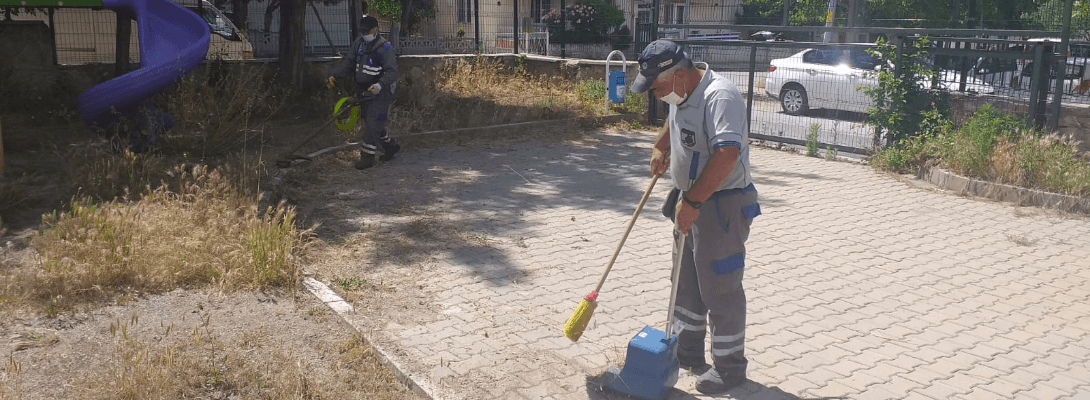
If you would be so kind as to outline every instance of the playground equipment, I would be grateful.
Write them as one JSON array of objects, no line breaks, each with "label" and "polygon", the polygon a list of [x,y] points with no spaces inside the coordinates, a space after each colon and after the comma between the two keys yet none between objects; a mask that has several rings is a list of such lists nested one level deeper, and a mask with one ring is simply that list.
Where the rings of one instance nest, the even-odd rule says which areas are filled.
[{"label": "playground equipment", "polygon": [[87,124],[101,128],[107,128],[116,123],[120,114],[131,116],[152,131],[170,126],[172,118],[150,106],[150,97],[163,90],[193,69],[203,60],[208,49],[210,38],[208,25],[200,16],[168,0],[0,0],[0,6],[27,7],[101,7],[112,10],[137,22],[139,42],[140,68],[92,87],[78,96],[77,107],[81,117]]}]

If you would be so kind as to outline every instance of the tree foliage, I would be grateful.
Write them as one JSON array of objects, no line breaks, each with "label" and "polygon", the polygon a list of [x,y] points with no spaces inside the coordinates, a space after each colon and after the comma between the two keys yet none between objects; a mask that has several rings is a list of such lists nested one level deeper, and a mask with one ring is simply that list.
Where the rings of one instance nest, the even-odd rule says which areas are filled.
[{"label": "tree foliage", "polygon": [[586,43],[605,42],[610,40],[609,34],[619,29],[624,20],[624,14],[619,8],[602,0],[583,0],[562,10],[553,9],[542,18],[543,22],[548,26],[550,34],[550,41],[561,43]]},{"label": "tree foliage", "polygon": [[[954,28],[1025,29],[1039,10],[1043,10],[1042,18],[1057,15],[1052,9],[1058,9],[1062,12],[1066,0],[962,0],[958,1],[940,0],[864,0],[862,5],[860,26]],[[782,25],[784,0],[743,0],[737,20],[740,24]],[[789,26],[820,26],[825,24],[825,16],[828,5],[828,0],[790,0]],[[849,0],[840,0],[837,6],[835,26],[846,26]],[[1075,18],[1085,15],[1090,21],[1090,0],[1075,0]],[[970,23],[982,19],[982,23]]]},{"label": "tree foliage", "polygon": [[929,116],[939,115],[947,117],[949,108],[946,92],[927,88],[938,87],[935,73],[928,66],[927,58],[930,41],[924,36],[914,41],[906,42],[902,47],[903,54],[898,58],[898,49],[891,43],[879,37],[876,47],[866,49],[881,67],[877,71],[878,85],[862,89],[873,101],[875,105],[868,109],[868,122],[885,133],[889,143],[893,145],[916,134]]}]

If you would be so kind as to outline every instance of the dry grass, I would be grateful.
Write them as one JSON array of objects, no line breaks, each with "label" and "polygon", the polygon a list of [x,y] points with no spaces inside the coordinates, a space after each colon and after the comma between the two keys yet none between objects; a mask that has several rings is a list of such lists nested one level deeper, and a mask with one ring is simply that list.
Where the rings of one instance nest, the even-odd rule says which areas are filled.
[{"label": "dry grass", "polygon": [[517,67],[513,70],[505,67],[497,60],[479,58],[470,60],[461,59],[447,62],[436,79],[436,89],[432,99],[433,103],[426,106],[396,105],[391,112],[390,130],[394,132],[405,133],[507,124],[511,123],[614,114],[618,112],[639,112],[639,96],[630,96],[633,105],[617,109],[606,109],[605,104],[605,84],[601,81],[586,81],[575,84],[559,76],[534,76]]},{"label": "dry grass", "polygon": [[1090,195],[1090,163],[1077,154],[1078,143],[1055,135],[1042,135],[1038,132],[1024,128],[1023,122],[1012,116],[1004,114],[990,105],[985,105],[962,126],[955,128],[951,124],[901,141],[894,147],[882,150],[871,159],[871,164],[876,167],[901,172],[914,172],[928,163],[936,163],[958,174],[999,183],[1078,196]]},{"label": "dry grass", "polygon": [[[395,377],[378,362],[373,349],[357,334],[335,343],[326,341],[319,346],[335,356],[325,360],[308,361],[296,354],[295,350],[283,344],[267,341],[268,332],[246,331],[228,338],[212,328],[211,316],[205,313],[201,324],[188,331],[180,331],[170,324],[147,330],[139,329],[140,319],[138,314],[132,314],[128,320],[116,320],[111,323],[112,353],[101,368],[91,371],[73,383],[78,398],[95,399],[259,398],[264,399],[337,399],[348,398],[391,399],[412,398],[411,393],[397,382]],[[0,384],[0,399],[18,399],[22,363],[12,355],[8,359]]]},{"label": "dry grass", "polygon": [[221,62],[211,62],[205,74],[189,74],[173,89],[158,96],[158,100],[174,117],[176,122],[169,134],[162,135],[155,144],[167,154],[186,155],[200,159],[225,156],[235,152],[256,140],[262,133],[262,128],[266,122],[284,108],[293,94],[281,85],[277,85],[272,77],[244,70],[244,64],[229,64]]},{"label": "dry grass", "polygon": [[145,192],[138,201],[94,203],[88,199],[73,200],[68,210],[43,216],[41,228],[30,244],[40,254],[37,265],[20,269],[10,275],[0,276],[0,307],[39,306],[48,314],[54,314],[82,303],[115,299],[126,294],[167,291],[179,287],[206,286],[223,292],[265,286],[294,286],[299,274],[298,258],[304,249],[310,232],[295,227],[295,209],[283,204],[269,210],[257,210],[257,200],[240,190],[219,171],[197,166],[172,170],[180,183],[175,192],[164,186]]}]

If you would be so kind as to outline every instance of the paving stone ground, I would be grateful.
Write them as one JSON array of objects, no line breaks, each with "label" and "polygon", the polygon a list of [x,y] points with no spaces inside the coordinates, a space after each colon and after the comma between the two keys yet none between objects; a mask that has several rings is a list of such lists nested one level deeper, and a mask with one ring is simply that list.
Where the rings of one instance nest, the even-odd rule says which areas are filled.
[{"label": "paving stone ground", "polygon": [[[918,187],[856,163],[836,162],[763,148],[752,148],[752,166],[764,214],[755,220],[748,246],[745,286],[749,303],[746,351],[750,361],[749,382],[722,397],[742,399],[1090,399],[1090,221],[1041,209],[1017,207]],[[580,299],[593,288],[646,184],[650,133],[591,133],[592,141],[410,151],[382,168],[404,168],[428,177],[432,201],[420,207],[449,216],[464,229],[480,233],[480,245],[442,250],[433,262],[421,287],[441,313],[433,322],[410,324],[376,321],[361,313],[346,315],[433,397],[441,399],[601,399],[624,398],[598,389],[592,378],[623,362],[628,340],[646,324],[663,329],[669,292],[670,222],[657,213],[671,182],[660,181],[603,288],[592,323],[578,343],[571,343],[560,330]],[[669,399],[705,398],[694,390],[695,378],[684,373]],[[356,219],[381,218],[362,210]]]}]

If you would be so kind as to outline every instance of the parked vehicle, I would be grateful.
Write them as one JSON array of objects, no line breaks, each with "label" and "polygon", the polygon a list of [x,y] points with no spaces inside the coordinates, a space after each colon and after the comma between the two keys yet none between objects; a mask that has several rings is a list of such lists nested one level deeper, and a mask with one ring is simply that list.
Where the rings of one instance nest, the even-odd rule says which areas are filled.
[{"label": "parked vehicle", "polygon": [[[53,14],[55,36],[56,62],[62,65],[115,62],[116,36],[112,27],[116,25],[116,17],[113,11],[105,10],[95,11],[83,8],[57,8]],[[209,49],[206,55],[206,59],[242,60],[253,59],[253,47],[246,35],[233,24],[223,13],[207,0],[203,0],[203,19],[208,23],[211,34]],[[21,13],[13,18],[17,20],[38,20],[46,24],[50,23],[49,14],[42,12],[36,13]],[[130,42],[131,46],[130,57],[132,62],[139,62],[138,39],[138,28],[134,24]],[[199,11],[196,0],[173,0],[178,4],[195,12]],[[111,27],[110,29],[102,29],[98,27]]]},{"label": "parked vehicle", "polygon": [[199,9],[195,0],[173,0],[179,4],[199,15],[207,22],[211,33],[208,53],[205,59],[212,60],[249,60],[254,58],[254,49],[246,34],[236,27],[224,13],[207,0],[201,0],[202,5]]},{"label": "parked vehicle", "polygon": [[[805,114],[810,108],[826,108],[857,112],[864,112],[875,104],[862,89],[877,86],[877,72],[881,68],[870,55],[860,48],[831,48],[827,49],[807,49],[786,58],[771,60],[765,84],[766,93],[778,99],[784,112],[794,115]],[[938,83],[941,90],[958,91],[961,75],[954,71],[938,70]],[[965,88],[967,92],[986,94],[994,93],[994,87],[974,78],[969,77]]]},{"label": "parked vehicle", "polygon": [[[993,58],[979,58],[972,72],[973,76],[995,86],[1008,87],[1018,90],[1027,90],[1031,89],[1033,72],[1035,65],[1034,61],[1014,60],[1005,60]],[[1067,60],[1066,71],[1063,78],[1063,92],[1068,94],[1085,93],[1090,89],[1090,68],[1086,67],[1090,63],[1090,59],[1079,57],[1069,57]],[[1054,70],[1050,69],[1046,72],[1050,77],[1048,82],[1049,92],[1054,91],[1056,75]]]}]

